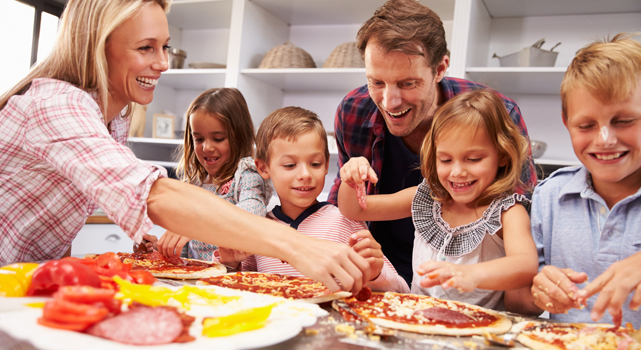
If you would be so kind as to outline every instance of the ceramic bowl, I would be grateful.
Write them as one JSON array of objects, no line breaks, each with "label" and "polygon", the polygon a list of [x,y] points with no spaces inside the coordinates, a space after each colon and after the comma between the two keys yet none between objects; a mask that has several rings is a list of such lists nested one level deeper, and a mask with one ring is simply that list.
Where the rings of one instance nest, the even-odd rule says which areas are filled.
[{"label": "ceramic bowl", "polygon": [[536,140],[531,140],[532,157],[535,158],[540,158],[544,153],[546,151],[547,145],[545,142]]}]

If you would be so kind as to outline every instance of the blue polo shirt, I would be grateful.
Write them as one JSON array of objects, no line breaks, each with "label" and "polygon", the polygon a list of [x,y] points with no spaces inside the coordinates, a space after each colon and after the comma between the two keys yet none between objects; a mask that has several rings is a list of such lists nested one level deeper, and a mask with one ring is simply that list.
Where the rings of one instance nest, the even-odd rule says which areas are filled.
[{"label": "blue polo shirt", "polygon": [[[539,270],[546,265],[551,265],[561,268],[570,268],[575,271],[588,273],[588,281],[593,281],[615,262],[625,259],[641,250],[641,189],[636,193],[625,198],[609,209],[604,199],[593,190],[590,174],[583,166],[559,169],[538,185],[534,191],[531,216],[532,232],[537,247],[539,259]],[[582,310],[572,309],[566,314],[550,314],[551,319],[569,322],[593,322],[590,317],[590,312],[599,294],[588,299],[587,307]],[[633,294],[630,294],[623,307],[623,325],[630,321],[636,329],[641,326],[641,312],[628,309]],[[599,322],[612,323],[612,318],[607,311]]]}]

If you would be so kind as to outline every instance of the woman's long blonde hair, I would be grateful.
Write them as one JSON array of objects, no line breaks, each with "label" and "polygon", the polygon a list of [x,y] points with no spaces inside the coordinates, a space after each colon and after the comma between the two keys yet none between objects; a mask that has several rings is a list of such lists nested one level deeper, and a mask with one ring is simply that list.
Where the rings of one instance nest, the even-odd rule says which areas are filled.
[{"label": "woman's long blonde hair", "polygon": [[528,154],[528,142],[508,114],[502,99],[493,91],[486,89],[479,89],[457,95],[442,106],[437,112],[433,120],[431,129],[425,137],[421,150],[421,170],[433,193],[433,198],[444,203],[452,198],[439,181],[437,170],[437,159],[436,154],[439,137],[452,130],[459,129],[461,137],[467,137],[478,130],[486,130],[489,137],[496,148],[500,157],[506,157],[507,164],[499,168],[494,182],[483,191],[477,200],[478,205],[488,204],[494,199],[501,195],[512,194],[519,187],[526,189],[520,178],[523,168],[527,166]]},{"label": "woman's long blonde hair", "polygon": [[176,172],[182,181],[190,183],[203,183],[208,175],[207,169],[198,161],[196,156],[191,126],[191,115],[198,110],[206,111],[212,118],[216,118],[225,126],[231,153],[229,161],[222,166],[216,177],[211,179],[213,183],[219,186],[233,178],[241,158],[252,156],[255,137],[253,123],[245,100],[240,91],[234,88],[214,88],[201,93],[191,104],[188,109],[183,145],[178,151],[178,164]]},{"label": "woman's long blonde hair", "polygon": [[[107,40],[110,34],[125,21],[145,7],[154,3],[159,4],[165,13],[169,12],[172,0],[69,0],[61,18],[61,23],[55,43],[51,53],[43,60],[35,65],[27,75],[12,88],[0,97],[0,110],[3,109],[10,97],[24,94],[30,87],[33,80],[37,78],[50,78],[68,82],[85,91],[93,91],[98,93],[101,110],[104,116],[107,110],[109,93],[108,68],[105,49]],[[132,111],[130,102],[127,111]]]}]

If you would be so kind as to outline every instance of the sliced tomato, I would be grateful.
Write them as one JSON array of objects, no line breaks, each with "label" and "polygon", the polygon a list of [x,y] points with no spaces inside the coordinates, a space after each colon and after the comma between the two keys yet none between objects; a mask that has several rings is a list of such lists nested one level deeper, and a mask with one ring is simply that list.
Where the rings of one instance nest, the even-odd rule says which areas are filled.
[{"label": "sliced tomato", "polygon": [[134,279],[132,280],[137,284],[143,284],[152,285],[155,281],[156,283],[156,278],[150,273],[148,271],[142,270],[131,270],[133,271],[129,271],[129,276]]},{"label": "sliced tomato", "polygon": [[[43,316],[48,319],[61,321],[62,322],[68,317],[67,316],[72,318],[67,322],[73,322],[74,318],[82,321],[80,322],[96,322],[107,316],[109,312],[106,307],[77,303],[59,299],[54,299],[45,303],[43,311]],[[63,316],[56,317],[59,313]],[[49,318],[48,315],[54,316]]]},{"label": "sliced tomato", "polygon": [[61,323],[45,319],[44,317],[37,318],[37,323],[41,325],[46,327],[66,330],[77,331],[83,331],[90,327],[93,323]]},{"label": "sliced tomato", "polygon": [[119,273],[123,272],[124,268],[123,264],[113,251],[99,255],[95,260],[95,266],[94,268],[98,274],[110,277]]},{"label": "sliced tomato", "polygon": [[106,308],[110,313],[114,314],[118,314],[121,312],[122,300],[116,299],[111,299],[111,300],[98,303],[94,303],[94,306],[102,306]]},{"label": "sliced tomato", "polygon": [[100,288],[96,288],[87,286],[65,286],[60,288],[53,296],[56,299],[61,299],[73,302],[91,304],[97,302],[102,302],[112,300],[114,297],[116,292],[112,290]]}]

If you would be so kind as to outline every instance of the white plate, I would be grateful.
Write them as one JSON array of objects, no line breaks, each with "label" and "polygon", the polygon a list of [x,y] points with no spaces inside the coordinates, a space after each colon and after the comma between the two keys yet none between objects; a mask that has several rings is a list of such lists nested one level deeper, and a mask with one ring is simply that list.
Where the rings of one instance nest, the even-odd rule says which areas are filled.
[{"label": "white plate", "polygon": [[[292,301],[281,298],[211,286],[204,289],[213,289],[220,295],[241,296],[241,301],[231,301],[223,307],[193,306],[189,313],[197,318],[190,330],[190,334],[196,338],[194,342],[180,344],[176,343],[156,346],[145,346],[144,349],[215,349],[219,350],[236,349],[250,349],[274,345],[294,337],[299,334],[303,327],[315,324],[318,317],[327,315],[326,311],[314,304]],[[47,298],[8,298],[0,297],[0,329],[15,338],[30,341],[33,345],[42,350],[127,349],[138,349],[142,347],[119,343],[82,333],[54,329],[38,325],[37,320],[42,314],[42,309],[27,307],[27,303],[47,300]],[[260,329],[224,337],[209,338],[202,336],[202,316],[224,316],[244,309],[266,305],[275,302],[281,302],[273,309],[266,326]]]}]

